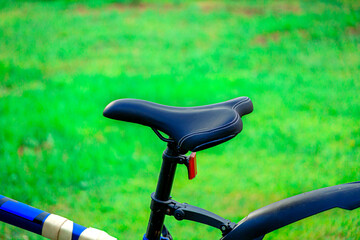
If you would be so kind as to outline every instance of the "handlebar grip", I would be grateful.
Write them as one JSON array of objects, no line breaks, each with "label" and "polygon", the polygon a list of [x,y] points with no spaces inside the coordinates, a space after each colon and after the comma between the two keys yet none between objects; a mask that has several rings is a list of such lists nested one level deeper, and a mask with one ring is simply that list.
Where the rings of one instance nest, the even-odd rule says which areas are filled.
[{"label": "handlebar grip", "polygon": [[102,231],[97,229],[84,227],[58,215],[48,213],[12,199],[0,195],[0,221],[10,224],[35,233],[43,236],[52,240],[117,240],[115,238]]}]

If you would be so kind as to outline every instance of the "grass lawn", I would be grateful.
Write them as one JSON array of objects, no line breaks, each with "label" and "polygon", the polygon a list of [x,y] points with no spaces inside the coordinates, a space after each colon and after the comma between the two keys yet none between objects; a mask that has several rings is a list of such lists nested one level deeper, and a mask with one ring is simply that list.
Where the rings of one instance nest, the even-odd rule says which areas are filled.
[{"label": "grass lawn", "polygon": [[[150,129],[143,126],[106,119],[102,115],[103,109],[110,101],[121,98],[138,98],[173,106],[192,106],[215,103],[240,96],[249,96],[254,104],[254,112],[244,117],[244,131],[233,140],[208,150],[198,152],[198,177],[188,182],[185,168],[179,165],[172,195],[177,200],[208,209],[235,222],[239,221],[253,210],[290,196],[323,187],[360,180],[360,53],[360,4],[355,1],[260,1],[238,2],[232,1],[204,2],[184,1],[144,2],[138,6],[107,2],[75,3],[68,1],[0,1],[0,194],[68,218],[80,224],[102,229],[121,239],[141,239],[146,229],[149,212],[150,194],[154,191],[161,163],[160,157],[165,146]],[[358,239],[360,235],[360,210],[350,211],[335,209],[291,225],[268,235],[264,239]],[[171,217],[165,221],[175,239],[220,239],[219,230],[185,221],[178,222]],[[5,224],[0,224],[0,239],[38,239],[42,238]]]}]

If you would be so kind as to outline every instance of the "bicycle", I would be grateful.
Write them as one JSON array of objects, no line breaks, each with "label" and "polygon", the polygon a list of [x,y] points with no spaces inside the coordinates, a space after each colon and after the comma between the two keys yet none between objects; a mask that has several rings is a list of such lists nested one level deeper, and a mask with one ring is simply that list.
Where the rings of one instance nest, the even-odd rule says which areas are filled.
[{"label": "bicycle", "polygon": [[[167,147],[162,156],[163,160],[159,176],[156,190],[151,196],[151,212],[146,232],[142,240],[172,240],[173,238],[164,224],[165,215],[173,216],[178,220],[189,220],[215,227],[221,231],[221,240],[261,240],[268,233],[292,223],[330,209],[337,208],[352,210],[360,207],[360,182],[348,183],[315,190],[288,198],[274,203],[254,211],[238,223],[234,223],[202,208],[175,201],[170,195],[177,165],[181,164],[186,166],[188,170],[188,178],[192,179],[197,175],[196,152],[207,149],[225,142],[233,138],[240,133],[243,127],[241,117],[253,112],[253,105],[250,99],[246,97],[240,97],[225,102],[197,107],[173,107],[135,99],[124,99],[113,101],[105,108],[103,115],[108,118],[135,123],[150,127],[161,140],[167,143]],[[65,218],[45,212],[0,195],[0,220],[51,239],[62,240],[114,240],[115,238],[100,230],[84,227]],[[162,133],[166,134],[168,138],[164,137]],[[193,152],[189,155],[185,155],[189,152]]]}]

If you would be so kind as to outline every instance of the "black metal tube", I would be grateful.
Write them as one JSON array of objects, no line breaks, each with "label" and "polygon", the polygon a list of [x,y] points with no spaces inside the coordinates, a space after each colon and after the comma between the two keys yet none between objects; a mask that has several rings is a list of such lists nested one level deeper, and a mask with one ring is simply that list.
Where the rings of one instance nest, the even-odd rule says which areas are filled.
[{"label": "black metal tube", "polygon": [[[163,156],[163,160],[160,173],[155,194],[155,198],[162,201],[166,201],[169,200],[174,178],[177,164],[176,157],[180,155],[176,152],[175,152],[168,148],[164,152]],[[161,211],[156,209],[152,209],[147,229],[146,236],[147,240],[159,240],[161,233],[165,217],[165,214]]]},{"label": "black metal tube", "polygon": [[336,207],[348,210],[352,210],[360,207],[360,182],[354,182],[320,189],[297,195],[274,203],[259,209],[251,213],[245,218],[228,234],[221,240],[236,240],[240,239],[245,240],[261,239],[266,234],[292,223],[319,213]]}]

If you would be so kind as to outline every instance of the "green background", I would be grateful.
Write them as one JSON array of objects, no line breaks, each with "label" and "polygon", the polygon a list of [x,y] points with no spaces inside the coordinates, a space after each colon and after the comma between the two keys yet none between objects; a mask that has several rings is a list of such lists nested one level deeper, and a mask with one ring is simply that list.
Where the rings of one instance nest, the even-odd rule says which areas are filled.
[{"label": "green background", "polygon": [[[236,138],[219,146],[198,153],[198,177],[191,181],[187,180],[186,169],[179,165],[172,194],[176,200],[205,208],[237,222],[253,210],[290,196],[323,187],[360,180],[360,125],[360,77],[360,4],[355,1],[260,1],[238,2],[231,1],[203,2],[189,1],[145,1],[137,5],[110,2],[32,1],[0,1],[0,194],[68,218],[80,224],[100,228],[121,239],[141,239],[146,229],[149,212],[150,193],[154,191],[161,162],[160,156],[165,146],[150,129],[143,126],[106,119],[102,115],[103,108],[113,100],[121,98],[138,98],[173,106],[194,106],[214,103],[241,96],[249,96],[254,104],[254,112],[244,117],[244,130]],[[335,209],[291,225],[268,235],[265,239],[359,239],[360,212]],[[176,239],[220,239],[220,231],[187,221],[180,222],[168,217],[166,224]],[[42,239],[34,235],[8,225],[0,224],[0,239]]]}]

